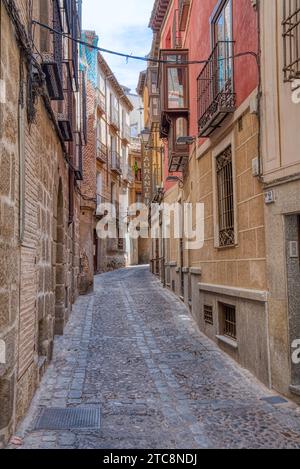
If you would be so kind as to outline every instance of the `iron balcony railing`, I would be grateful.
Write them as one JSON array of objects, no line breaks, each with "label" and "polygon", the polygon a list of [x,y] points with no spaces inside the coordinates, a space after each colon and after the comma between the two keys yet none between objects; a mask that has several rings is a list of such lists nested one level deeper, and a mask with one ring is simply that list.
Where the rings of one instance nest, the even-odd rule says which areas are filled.
[{"label": "iron balcony railing", "polygon": [[105,113],[106,111],[106,99],[102,92],[98,89],[97,88],[96,97],[96,103],[100,111],[102,111],[102,113]]},{"label": "iron balcony railing", "polygon": [[133,183],[135,180],[135,175],[133,170],[130,166],[126,165],[125,165],[123,169],[123,176],[124,180],[130,182],[128,183]]},{"label": "iron balcony railing", "polygon": [[98,139],[97,142],[97,158],[100,162],[107,163],[108,150],[106,145],[104,144]]},{"label": "iron balcony railing", "polygon": [[111,170],[121,175],[122,174],[121,163],[121,159],[120,154],[116,151],[112,150],[111,153]]},{"label": "iron balcony railing", "polygon": [[58,32],[50,36],[47,31],[43,30],[41,32],[41,45],[42,69],[44,74],[50,100],[61,101],[64,99],[63,88],[63,40],[62,36],[63,30],[62,19],[59,2],[58,0],[54,0],[52,6],[52,22],[54,30]]},{"label": "iron balcony railing", "polygon": [[122,133],[123,140],[127,140],[125,141],[130,142],[131,136],[131,130],[129,125],[128,124],[124,124],[123,126]]},{"label": "iron balcony railing", "polygon": [[64,92],[64,100],[59,103],[57,115],[58,126],[59,126],[62,137],[65,142],[73,142],[73,102],[72,98],[73,94],[72,90],[70,88]]},{"label": "iron balcony railing", "polygon": [[121,128],[120,127],[120,124],[119,113],[117,109],[113,108],[111,108],[110,117],[110,121],[111,125],[117,129]]},{"label": "iron balcony railing", "polygon": [[100,217],[104,215],[105,214],[105,210],[103,206],[103,204],[106,204],[107,202],[106,198],[100,194],[97,194],[96,197],[97,206],[96,211],[96,216],[100,216]]},{"label": "iron balcony railing", "polygon": [[198,103],[198,125],[200,137],[209,137],[216,129],[220,127],[222,122],[228,114],[234,112],[236,108],[236,96],[234,90],[234,42],[230,41],[219,41],[216,45],[201,72],[198,78],[198,95],[197,99]]}]

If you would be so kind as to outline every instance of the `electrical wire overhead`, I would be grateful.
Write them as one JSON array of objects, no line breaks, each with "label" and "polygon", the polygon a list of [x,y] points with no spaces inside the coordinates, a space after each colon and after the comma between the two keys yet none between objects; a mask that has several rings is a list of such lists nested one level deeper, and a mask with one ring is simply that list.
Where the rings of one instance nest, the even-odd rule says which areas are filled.
[{"label": "electrical wire overhead", "polygon": [[[68,38],[68,39],[81,45],[100,52],[125,58],[127,65],[130,59],[159,64],[161,63],[168,64],[176,64],[176,62],[172,61],[157,59],[149,57],[142,57],[110,50],[93,45],[87,42],[80,39],[75,38],[66,33],[54,29],[47,25],[40,22],[36,20],[33,20],[32,23],[46,29],[51,32],[62,36]],[[253,51],[246,51],[244,52],[238,53],[230,57],[223,58],[221,57],[218,59],[221,61],[250,55],[255,58],[258,63],[258,54]],[[204,60],[200,60],[180,62],[180,64],[185,65],[197,65],[206,64],[210,61],[206,59]],[[178,53],[180,54],[180,48]]]}]

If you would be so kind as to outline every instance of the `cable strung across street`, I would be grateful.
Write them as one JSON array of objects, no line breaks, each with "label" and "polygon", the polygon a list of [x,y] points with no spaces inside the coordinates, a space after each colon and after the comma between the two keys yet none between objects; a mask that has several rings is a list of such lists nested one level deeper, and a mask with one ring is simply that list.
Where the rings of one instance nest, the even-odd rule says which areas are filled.
[{"label": "cable strung across street", "polygon": [[[33,19],[32,24],[38,25],[43,28],[53,33],[66,37],[71,40],[81,45],[86,46],[97,51],[121,57],[123,57],[128,61],[129,59],[155,63],[160,64],[160,63],[167,64],[173,64],[177,61],[172,61],[157,59],[149,57],[144,57],[127,54],[103,48],[96,46],[84,41],[74,38],[67,33],[62,32],[55,29],[47,25]],[[253,51],[246,51],[239,53],[232,55],[234,56],[224,58],[220,57],[218,61],[223,61],[236,58],[248,56],[253,56],[258,62],[258,54]],[[195,60],[193,61],[179,62],[183,65],[197,65],[206,64],[210,62],[209,60],[202,59],[204,60]]]}]

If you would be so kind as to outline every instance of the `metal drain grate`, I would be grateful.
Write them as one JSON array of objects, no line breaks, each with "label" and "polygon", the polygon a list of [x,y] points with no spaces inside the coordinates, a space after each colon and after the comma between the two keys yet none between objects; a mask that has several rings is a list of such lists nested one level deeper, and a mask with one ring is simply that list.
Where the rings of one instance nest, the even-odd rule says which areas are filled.
[{"label": "metal drain grate", "polygon": [[83,429],[93,429],[97,430],[100,429],[100,408],[95,407],[93,408],[71,408],[67,409],[55,408],[49,408],[43,409],[37,419],[34,430],[60,430]]},{"label": "metal drain grate", "polygon": [[263,398],[260,400],[269,403],[267,404],[275,405],[279,405],[288,403],[289,402],[285,399],[279,396],[272,396],[270,397]]}]

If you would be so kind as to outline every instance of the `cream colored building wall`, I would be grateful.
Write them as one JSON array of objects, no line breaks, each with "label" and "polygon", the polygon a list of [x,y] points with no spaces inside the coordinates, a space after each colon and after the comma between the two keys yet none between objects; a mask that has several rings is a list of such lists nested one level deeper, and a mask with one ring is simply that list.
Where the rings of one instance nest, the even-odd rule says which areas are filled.
[{"label": "cream colored building wall", "polygon": [[292,103],[292,94],[291,83],[284,83],[283,69],[284,65],[284,52],[283,48],[284,42],[282,37],[283,29],[282,24],[283,0],[266,0],[261,3],[261,37],[262,55],[263,105],[263,122],[264,178],[267,183],[276,179],[300,172],[300,134],[299,130],[300,114],[300,104]]},{"label": "cream colored building wall", "polygon": [[[269,328],[271,355],[271,368],[272,386],[280,392],[288,394],[290,385],[299,383],[293,383],[291,373],[291,342],[293,338],[293,333],[297,333],[297,313],[289,308],[289,288],[287,276],[287,269],[288,255],[286,233],[286,215],[300,215],[300,134],[299,130],[300,118],[300,104],[293,103],[291,83],[285,83],[283,70],[284,64],[282,15],[283,9],[283,0],[265,0],[261,5],[262,90],[262,137],[263,177],[267,190],[273,189],[274,203],[265,206],[269,302]],[[293,291],[291,295],[297,297],[297,291]]]}]

